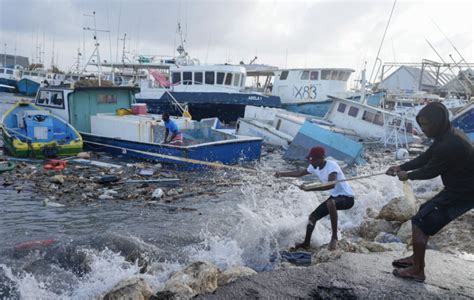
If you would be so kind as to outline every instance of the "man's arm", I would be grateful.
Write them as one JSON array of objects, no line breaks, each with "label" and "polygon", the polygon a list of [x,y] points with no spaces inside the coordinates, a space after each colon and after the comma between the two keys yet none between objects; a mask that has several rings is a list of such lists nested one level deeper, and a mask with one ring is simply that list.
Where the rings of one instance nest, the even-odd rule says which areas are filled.
[{"label": "man's arm", "polygon": [[310,174],[306,169],[302,169],[302,170],[291,171],[287,172],[276,172],[274,176],[278,178],[279,177],[299,177],[304,176]]},{"label": "man's arm", "polygon": [[399,166],[401,171],[408,171],[418,169],[426,165],[431,159],[433,155],[432,147],[431,147],[414,159],[403,164]]},{"label": "man's arm", "polygon": [[329,184],[331,182],[333,182],[337,180],[337,172],[333,172],[329,174],[328,179],[328,184],[316,188],[306,188],[304,187],[305,185],[300,186],[301,189],[305,191],[321,191],[330,190],[334,188],[335,187],[335,183],[333,183]]},{"label": "man's arm", "polygon": [[167,127],[165,130],[165,135],[163,143],[166,144],[167,143],[167,139],[169,134],[169,131]]},{"label": "man's arm", "polygon": [[445,147],[439,147],[433,153],[429,162],[422,167],[415,170],[407,174],[407,178],[411,180],[418,180],[431,179],[436,177],[446,172],[449,168],[452,159],[457,159],[456,150]]}]

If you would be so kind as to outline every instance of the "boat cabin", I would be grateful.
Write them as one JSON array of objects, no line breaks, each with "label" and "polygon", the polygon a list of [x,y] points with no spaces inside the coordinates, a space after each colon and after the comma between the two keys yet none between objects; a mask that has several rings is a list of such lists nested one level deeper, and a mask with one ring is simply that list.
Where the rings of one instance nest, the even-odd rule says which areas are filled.
[{"label": "boat cabin", "polygon": [[414,130],[412,121],[408,120],[401,116],[367,104],[346,99],[331,97],[333,103],[325,117],[325,119],[331,122],[337,127],[345,129],[352,129],[359,135],[361,139],[367,139],[382,140],[382,142],[390,144],[405,144],[413,142],[414,138],[413,134]]},{"label": "boat cabin", "polygon": [[347,83],[350,76],[355,70],[342,68],[305,68],[301,69],[285,69],[276,71],[272,89],[272,94],[280,97],[283,104],[292,104],[314,102],[321,102],[328,101],[328,94],[334,95],[340,92],[345,92],[347,89]]},{"label": "boat cabin", "polygon": [[170,74],[171,84],[173,91],[205,91],[211,89],[214,91],[238,91],[244,89],[246,76],[246,72],[244,67],[231,65],[200,65],[198,66],[176,66],[170,67]]}]

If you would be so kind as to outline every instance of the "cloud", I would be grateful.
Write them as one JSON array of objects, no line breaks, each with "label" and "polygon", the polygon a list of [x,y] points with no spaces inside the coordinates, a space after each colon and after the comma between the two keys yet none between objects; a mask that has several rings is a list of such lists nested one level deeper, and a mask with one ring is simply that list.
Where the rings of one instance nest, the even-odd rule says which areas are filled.
[{"label": "cloud", "polygon": [[[127,34],[127,51],[138,54],[173,55],[180,38],[176,35],[177,23],[181,23],[186,41],[186,48],[191,56],[199,58],[202,62],[215,63],[247,61],[258,55],[257,62],[271,64],[283,67],[325,66],[359,68],[366,60],[369,68],[373,63],[394,1],[292,1],[196,0],[192,1],[112,0],[48,0],[0,0],[0,10],[1,40],[8,44],[9,53],[17,43],[17,53],[29,56],[35,56],[38,44],[42,46],[46,62],[50,61],[54,40],[55,52],[59,54],[61,66],[65,67],[73,64],[78,47],[86,46],[86,56],[93,51],[92,31],[83,31],[83,27],[93,28],[93,18],[85,16],[95,11],[97,28],[111,33],[98,32],[102,59],[111,60],[122,55],[122,35]],[[468,61],[473,60],[473,14],[474,4],[470,1],[402,1],[398,0],[380,55],[382,61],[395,61],[420,62],[422,58],[440,60],[424,39],[428,39],[445,59],[449,59],[449,54],[455,51],[437,27],[438,25]]]}]

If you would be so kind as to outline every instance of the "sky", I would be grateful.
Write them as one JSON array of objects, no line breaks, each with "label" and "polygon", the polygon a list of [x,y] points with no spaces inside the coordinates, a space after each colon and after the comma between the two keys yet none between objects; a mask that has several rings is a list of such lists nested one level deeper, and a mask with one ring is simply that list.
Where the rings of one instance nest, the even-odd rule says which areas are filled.
[{"label": "sky", "polygon": [[[381,44],[379,59],[383,62],[400,62],[421,63],[422,59],[451,62],[463,60],[474,63],[474,0],[404,1],[380,0],[365,1],[353,0],[333,0],[329,1],[303,0],[284,1],[280,0],[176,0],[172,1],[156,0],[0,0],[0,52],[28,56],[31,62],[37,62],[39,55],[48,67],[53,55],[56,64],[65,71],[69,70],[76,60],[78,49],[86,61],[94,49],[92,32],[83,30],[84,27],[94,28],[94,19],[90,16],[95,12],[97,29],[110,32],[98,32],[101,60],[114,61],[122,57],[123,37],[126,32],[126,50],[128,58],[138,54],[173,56],[178,43],[177,24],[181,24],[185,41],[185,47],[191,57],[199,59],[201,63],[247,63],[257,56],[256,63],[273,65],[281,68],[316,67],[338,67],[351,68],[359,72],[365,65],[369,74],[373,68]],[[393,7],[393,14],[382,44],[382,39]],[[428,40],[436,51],[429,46]]]}]

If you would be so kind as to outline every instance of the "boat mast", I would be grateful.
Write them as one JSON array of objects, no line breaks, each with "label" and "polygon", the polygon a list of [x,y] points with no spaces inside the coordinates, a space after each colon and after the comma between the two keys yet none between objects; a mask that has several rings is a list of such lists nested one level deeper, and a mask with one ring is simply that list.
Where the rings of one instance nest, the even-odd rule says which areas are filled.
[{"label": "boat mast", "polygon": [[94,41],[94,44],[95,48],[88,61],[85,65],[83,71],[84,74],[85,72],[87,67],[90,63],[93,57],[96,57],[98,70],[98,82],[100,87],[101,85],[101,81],[102,71],[100,55],[99,48],[100,43],[98,41],[97,32],[106,32],[110,33],[110,30],[100,30],[96,28],[96,23],[95,12],[94,10],[93,15],[85,15],[83,16],[93,17],[94,21],[94,28],[92,29],[89,27],[84,27],[83,30],[88,31],[93,31],[94,33],[93,37]]}]

